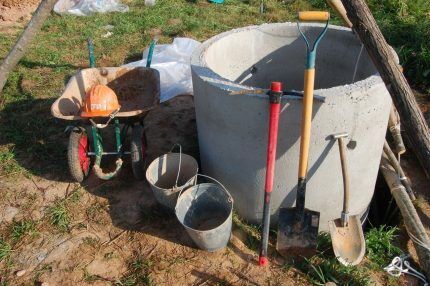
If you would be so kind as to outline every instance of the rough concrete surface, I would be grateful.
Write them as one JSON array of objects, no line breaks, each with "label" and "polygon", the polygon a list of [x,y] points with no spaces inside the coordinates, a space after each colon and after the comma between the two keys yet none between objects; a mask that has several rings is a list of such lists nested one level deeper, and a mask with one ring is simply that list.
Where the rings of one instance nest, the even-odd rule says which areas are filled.
[{"label": "rough concrete surface", "polygon": [[[220,180],[225,184],[235,199],[235,206],[239,214],[254,223],[259,223],[262,215],[268,126],[269,101],[267,96],[261,93],[261,89],[269,87],[271,81],[282,81],[285,90],[302,90],[306,53],[305,45],[299,34],[295,23],[282,23],[248,27],[234,30],[218,35],[207,41],[192,56],[192,71],[201,162],[203,172]],[[351,185],[351,214],[365,215],[374,191],[380,156],[385,135],[391,101],[390,96],[365,51],[359,59],[355,79],[354,72],[361,45],[349,29],[331,26],[318,48],[316,66],[316,77],[306,207],[321,212],[320,231],[328,231],[328,221],[340,217],[343,197],[343,188],[339,152],[336,143],[329,136],[339,132],[349,132],[347,158],[349,166]],[[280,120],[274,190],[272,197],[272,223],[276,224],[277,214],[279,207],[294,207],[299,155],[302,97],[284,96],[282,100],[282,109]],[[312,39],[322,29],[321,25],[305,25],[304,30]]]}]

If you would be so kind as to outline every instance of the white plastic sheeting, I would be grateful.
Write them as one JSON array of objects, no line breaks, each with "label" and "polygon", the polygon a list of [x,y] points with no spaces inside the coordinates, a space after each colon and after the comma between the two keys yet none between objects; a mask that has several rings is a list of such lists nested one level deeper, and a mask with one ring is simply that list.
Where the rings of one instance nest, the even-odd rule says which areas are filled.
[{"label": "white plastic sheeting", "polygon": [[127,5],[121,4],[119,0],[59,0],[54,7],[54,11],[59,14],[69,14],[79,16],[87,16],[96,13],[121,12],[125,12],[129,11],[129,7]]},{"label": "white plastic sheeting", "polygon": [[[191,55],[195,48],[199,47],[201,43],[192,39],[186,38],[175,38],[172,44],[164,45],[156,45],[154,50],[151,67],[158,70],[160,73],[160,82],[161,87],[160,102],[166,101],[180,94],[193,94],[193,89],[191,76],[190,59]],[[125,65],[134,67],[141,66],[146,66],[147,57],[149,49],[146,49],[143,54],[143,59],[139,61],[130,63]]]}]

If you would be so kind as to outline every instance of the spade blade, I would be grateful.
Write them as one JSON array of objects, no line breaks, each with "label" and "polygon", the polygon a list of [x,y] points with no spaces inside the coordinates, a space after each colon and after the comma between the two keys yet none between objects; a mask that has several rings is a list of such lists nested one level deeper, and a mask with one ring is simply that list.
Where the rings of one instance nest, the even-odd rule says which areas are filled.
[{"label": "spade blade", "polygon": [[277,250],[283,257],[305,257],[307,258],[315,255],[317,242],[320,213],[312,210],[304,209],[302,214],[297,214],[297,208],[281,208],[279,214],[279,221],[277,241]]}]

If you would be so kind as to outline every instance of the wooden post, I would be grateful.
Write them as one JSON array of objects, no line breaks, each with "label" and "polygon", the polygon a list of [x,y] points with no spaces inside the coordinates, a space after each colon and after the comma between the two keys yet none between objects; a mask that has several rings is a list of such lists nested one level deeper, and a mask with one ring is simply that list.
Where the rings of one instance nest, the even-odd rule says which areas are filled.
[{"label": "wooden post", "polygon": [[401,213],[407,231],[414,244],[417,253],[421,268],[423,269],[428,279],[430,279],[430,253],[429,249],[430,245],[430,240],[413,204],[408,195],[405,188],[399,180],[398,175],[391,165],[387,155],[384,152],[381,159],[380,169],[390,189],[392,195]]},{"label": "wooden post", "polygon": [[37,9],[26,28],[18,40],[9,53],[3,61],[0,67],[0,93],[1,93],[7,80],[9,74],[15,67],[23,56],[35,37],[37,33],[41,28],[47,18],[52,10],[57,0],[42,0]]},{"label": "wooden post", "polygon": [[415,154],[428,177],[430,177],[430,136],[429,129],[416,101],[415,97],[408,83],[392,55],[390,48],[382,34],[370,10],[364,0],[341,0],[347,12],[348,17],[352,23],[355,31],[359,36],[373,62],[377,68],[387,88],[391,95],[393,102],[399,113],[406,132],[406,137]]}]

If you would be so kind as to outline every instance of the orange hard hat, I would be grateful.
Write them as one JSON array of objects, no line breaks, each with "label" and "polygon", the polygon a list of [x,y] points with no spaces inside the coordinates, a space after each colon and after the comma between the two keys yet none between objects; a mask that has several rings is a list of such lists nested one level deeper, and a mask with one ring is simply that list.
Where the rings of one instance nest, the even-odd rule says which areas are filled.
[{"label": "orange hard hat", "polygon": [[82,117],[108,117],[112,114],[120,109],[117,97],[115,93],[112,89],[105,85],[98,84],[95,85],[87,92],[81,114]]}]

